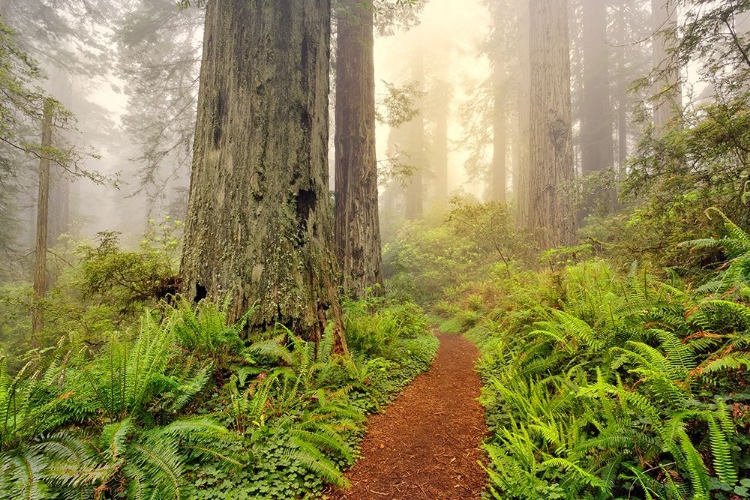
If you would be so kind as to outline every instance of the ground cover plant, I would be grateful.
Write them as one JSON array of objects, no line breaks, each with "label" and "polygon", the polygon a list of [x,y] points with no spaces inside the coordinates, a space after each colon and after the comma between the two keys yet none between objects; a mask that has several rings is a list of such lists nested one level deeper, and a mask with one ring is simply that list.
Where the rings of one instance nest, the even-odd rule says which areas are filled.
[{"label": "ground cover plant", "polygon": [[747,257],[748,235],[726,219],[727,238],[693,241],[687,247],[725,247],[734,258],[726,269],[700,287],[692,287],[675,275],[658,278],[635,264],[627,273],[619,272],[604,260],[592,259],[541,271],[518,273],[510,277],[501,272],[481,290],[453,294],[453,324],[468,332],[484,352],[479,368],[486,385],[483,398],[493,436],[487,443],[492,498],[635,498],[734,499],[750,497],[750,390],[748,374],[750,362],[748,289],[743,265]]},{"label": "ground cover plant", "polygon": [[[228,326],[222,306],[203,301],[197,308],[177,298],[175,304],[142,313],[137,331],[115,331],[94,352],[88,344],[65,338],[47,353],[40,353],[18,370],[9,373],[5,359],[0,370],[0,493],[3,498],[251,498],[266,499],[300,498],[321,492],[324,484],[346,485],[341,471],[353,462],[366,413],[377,410],[414,376],[429,367],[436,350],[436,339],[427,332],[423,313],[415,305],[391,304],[381,299],[364,304],[352,303],[346,310],[352,330],[351,355],[333,354],[333,336],[328,332],[319,344],[303,341],[282,327],[267,337],[248,342],[243,338],[244,320]],[[362,339],[370,336],[379,340],[363,345]]]}]

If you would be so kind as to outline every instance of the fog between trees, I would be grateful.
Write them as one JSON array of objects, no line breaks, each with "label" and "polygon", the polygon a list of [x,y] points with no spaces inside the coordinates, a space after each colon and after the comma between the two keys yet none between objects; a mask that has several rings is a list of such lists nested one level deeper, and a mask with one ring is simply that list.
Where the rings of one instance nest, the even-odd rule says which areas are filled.
[{"label": "fog between trees", "polygon": [[[322,52],[331,56],[326,89],[300,118],[303,129],[326,122],[325,101],[328,95],[331,128],[315,132],[316,139],[289,137],[271,157],[257,152],[237,160],[239,165],[254,164],[262,158],[284,158],[291,147],[299,150],[286,160],[295,165],[312,155],[328,173],[314,190],[306,180],[293,192],[280,191],[270,198],[296,199],[298,214],[315,213],[328,188],[335,194],[334,244],[347,288],[361,291],[382,281],[380,225],[389,240],[392,228],[447,204],[453,195],[508,202],[519,230],[529,231],[540,249],[575,243],[577,230],[589,216],[610,213],[618,208],[615,184],[629,174],[628,157],[651,122],[657,138],[681,107],[680,69],[671,49],[678,16],[675,3],[583,0],[475,2],[376,1],[370,9],[358,2],[341,1],[332,3],[332,32],[319,36]],[[248,268],[239,277],[264,273],[270,264],[229,264],[239,251],[209,247],[263,233],[248,199],[269,199],[265,189],[273,183],[269,173],[284,168],[263,166],[257,175],[219,180],[239,167],[224,153],[232,147],[263,151],[282,125],[264,128],[272,110],[264,104],[238,105],[247,90],[220,89],[228,78],[239,80],[260,70],[259,54],[266,49],[250,39],[230,53],[204,52],[205,6],[203,2],[178,10],[170,1],[115,4],[106,0],[74,2],[67,6],[44,1],[26,2],[5,1],[1,11],[10,26],[26,26],[15,35],[20,48],[40,61],[47,89],[73,112],[53,141],[63,150],[78,151],[75,163],[53,171],[48,244],[54,246],[61,234],[90,237],[102,231],[116,231],[124,245],[136,245],[145,229],[162,221],[188,221],[188,241],[182,261],[204,266],[208,258],[220,258],[225,269],[208,273],[223,278],[210,284],[189,280],[189,295],[199,295],[196,285],[211,297],[244,284],[224,282],[237,266]],[[6,255],[28,255],[35,232],[35,177],[17,166],[33,160],[20,157],[8,162]],[[188,190],[191,168],[209,158],[217,171],[205,178],[193,167],[194,205],[208,205],[188,217]],[[263,93],[299,77],[271,65],[267,71],[279,73],[278,80],[258,80],[252,92]],[[29,275],[30,263],[17,259],[5,273],[16,278]],[[210,232],[228,223],[226,236],[195,236],[198,227]],[[30,121],[21,135],[33,136],[40,122]],[[232,73],[235,63],[250,58],[248,69]],[[365,35],[364,22],[373,22],[374,43]],[[226,64],[205,69],[214,56],[225,58]],[[225,0],[213,6],[220,14],[233,6]],[[312,145],[320,138],[328,141],[327,153]],[[273,18],[278,34],[292,29]],[[292,66],[309,63],[309,56],[288,61]],[[372,141],[363,157],[359,137]],[[250,138],[258,129],[265,130],[255,146]],[[317,74],[302,77],[302,82],[324,80]],[[202,106],[198,94],[200,84],[207,88]],[[212,193],[201,203],[200,185]],[[285,185],[309,174],[300,170]],[[356,113],[373,105],[376,115]],[[205,152],[211,136],[216,154]],[[196,109],[207,123],[196,125]],[[322,219],[309,227],[324,227],[330,224]],[[249,305],[241,300],[235,318]],[[275,313],[269,312],[263,324],[271,324]],[[302,52],[311,50],[305,34]],[[250,120],[229,133],[238,120]],[[241,30],[234,24],[214,29]],[[235,292],[250,299],[255,293]],[[286,216],[268,215],[273,222]],[[303,88],[289,95],[306,95]]]},{"label": "fog between trees", "polygon": [[[44,86],[75,113],[82,133],[76,140],[81,147],[91,146],[101,158],[87,160],[88,169],[107,175],[120,174],[119,189],[92,186],[89,182],[74,182],[69,220],[91,237],[100,229],[126,232],[125,240],[135,242],[149,217],[159,220],[166,214],[183,219],[192,145],[190,140],[197,88],[195,81],[202,37],[202,10],[192,8],[179,13],[171,9],[171,1],[110,6],[105,1],[80,3],[67,8],[43,1],[25,4],[7,0],[5,20],[29,27],[19,32],[19,38],[42,63],[48,78]],[[492,154],[490,116],[494,94],[487,88],[495,55],[508,78],[501,94],[507,102],[507,191],[512,192],[514,163],[521,161],[514,149],[517,82],[518,26],[516,15],[524,10],[514,2],[485,3],[431,0],[419,15],[419,25],[410,30],[394,29],[394,36],[377,36],[375,45],[377,97],[387,94],[383,81],[401,86],[417,79],[427,92],[421,106],[428,143],[435,145],[432,136],[437,126],[437,104],[447,104],[448,142],[448,193],[469,192],[480,197],[493,197],[488,182],[488,167]],[[623,2],[623,24],[610,19],[611,27],[605,41],[611,52],[638,50],[633,44],[649,33],[649,29],[634,33],[629,25],[631,15],[645,15],[636,2]],[[389,141],[390,127],[379,123],[377,130],[378,158],[384,168],[388,158],[400,157],[404,164],[403,136]],[[572,31],[573,91],[582,93],[575,66],[583,39],[575,36],[584,18],[585,4],[572,1],[569,10]],[[426,202],[439,183],[431,166],[444,160],[425,157],[425,166],[415,174],[424,176]],[[627,56],[631,78],[643,76],[650,66]],[[424,78],[412,75],[417,57],[423,58]],[[34,198],[29,194],[18,205],[31,206]],[[626,26],[627,35],[618,34],[616,26]],[[648,39],[639,50],[648,53]],[[441,145],[424,152],[428,157]],[[610,18],[619,7],[609,7]],[[20,240],[30,241],[20,230]]]}]

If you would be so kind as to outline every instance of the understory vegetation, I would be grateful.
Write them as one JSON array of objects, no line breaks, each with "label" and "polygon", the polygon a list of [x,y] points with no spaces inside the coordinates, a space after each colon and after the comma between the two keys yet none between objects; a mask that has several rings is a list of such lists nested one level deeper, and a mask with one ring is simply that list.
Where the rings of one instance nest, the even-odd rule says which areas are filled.
[{"label": "understory vegetation", "polygon": [[159,230],[149,235],[138,252],[121,251],[115,234],[102,234],[99,243],[75,245],[69,256],[78,263],[66,271],[44,304],[49,320],[34,349],[27,351],[28,311],[23,287],[9,287],[2,304],[3,355],[0,361],[0,498],[91,498],[286,499],[319,495],[326,484],[347,485],[342,471],[353,463],[364,429],[365,415],[380,410],[402,387],[431,364],[438,342],[427,330],[426,318],[418,305],[376,297],[346,304],[345,322],[349,354],[335,354],[332,327],[318,344],[300,339],[281,326],[251,341],[245,338],[244,321],[227,325],[224,305],[201,301],[197,308],[174,294],[160,300],[173,281],[172,239]]},{"label": "understory vegetation", "polygon": [[[440,227],[407,228],[386,250],[391,272],[406,289],[425,283],[415,296],[426,298],[447,332],[465,332],[483,352],[478,368],[485,385],[482,398],[492,435],[485,444],[490,485],[487,497],[502,499],[738,499],[750,497],[750,235],[715,208],[703,215],[714,228],[712,237],[683,242],[669,256],[702,265],[663,269],[659,258],[627,261],[627,250],[608,251],[593,244],[554,249],[538,256],[538,264],[532,265],[529,252],[510,251],[505,259],[487,238],[474,230],[473,238],[485,245],[470,244],[472,226],[455,224],[467,203],[456,203]],[[434,280],[408,278],[438,267],[456,270],[442,275],[442,295],[433,291]],[[426,247],[436,235],[444,238],[439,252],[429,252]],[[526,238],[520,233],[507,233],[503,244],[523,248],[512,241]],[[491,204],[474,204],[487,217],[497,209]],[[629,224],[639,225],[641,216],[636,212]],[[413,274],[398,276],[410,268]]]}]

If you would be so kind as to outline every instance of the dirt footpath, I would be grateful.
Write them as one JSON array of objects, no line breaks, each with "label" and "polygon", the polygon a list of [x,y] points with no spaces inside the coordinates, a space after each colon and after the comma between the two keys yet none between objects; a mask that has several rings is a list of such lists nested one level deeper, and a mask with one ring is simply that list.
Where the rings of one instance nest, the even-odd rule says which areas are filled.
[{"label": "dirt footpath", "polygon": [[353,485],[349,491],[335,491],[328,496],[333,500],[408,499],[441,499],[469,500],[480,499],[487,475],[476,461],[486,459],[479,446],[487,433],[483,408],[476,400],[480,393],[481,383],[473,367],[479,353],[474,345],[459,335],[438,334],[440,345],[435,362],[429,371],[417,377],[383,413],[370,418],[367,435],[362,444],[363,457],[346,475]]}]

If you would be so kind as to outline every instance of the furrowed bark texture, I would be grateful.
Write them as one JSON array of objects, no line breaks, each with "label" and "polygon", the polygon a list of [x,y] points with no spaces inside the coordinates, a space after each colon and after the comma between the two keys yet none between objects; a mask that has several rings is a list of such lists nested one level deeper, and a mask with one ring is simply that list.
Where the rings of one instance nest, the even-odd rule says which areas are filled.
[{"label": "furrowed bark texture", "polygon": [[330,0],[212,0],[207,7],[203,58],[189,205],[182,264],[184,294],[191,299],[230,297],[229,319],[236,320],[255,304],[256,308],[248,323],[251,330],[263,329],[281,323],[307,339],[317,339],[325,325],[325,313],[332,308],[337,312],[337,290],[327,173],[329,36]]},{"label": "furrowed bark texture", "polygon": [[571,122],[570,69],[567,6],[567,0],[530,0],[530,18],[535,20],[535,35],[530,37],[531,99],[530,132],[530,171],[529,176],[530,198],[529,228],[538,236],[539,245],[544,249],[574,243],[575,220],[572,207],[572,182],[574,177]]},{"label": "furrowed bark texture", "polygon": [[354,297],[362,297],[367,289],[383,283],[380,231],[379,226],[376,149],[375,138],[375,85],[373,47],[373,1],[341,0],[338,8],[336,71],[336,122],[335,141],[336,152],[335,177],[335,216],[334,228],[336,255],[341,269],[344,289]]}]

